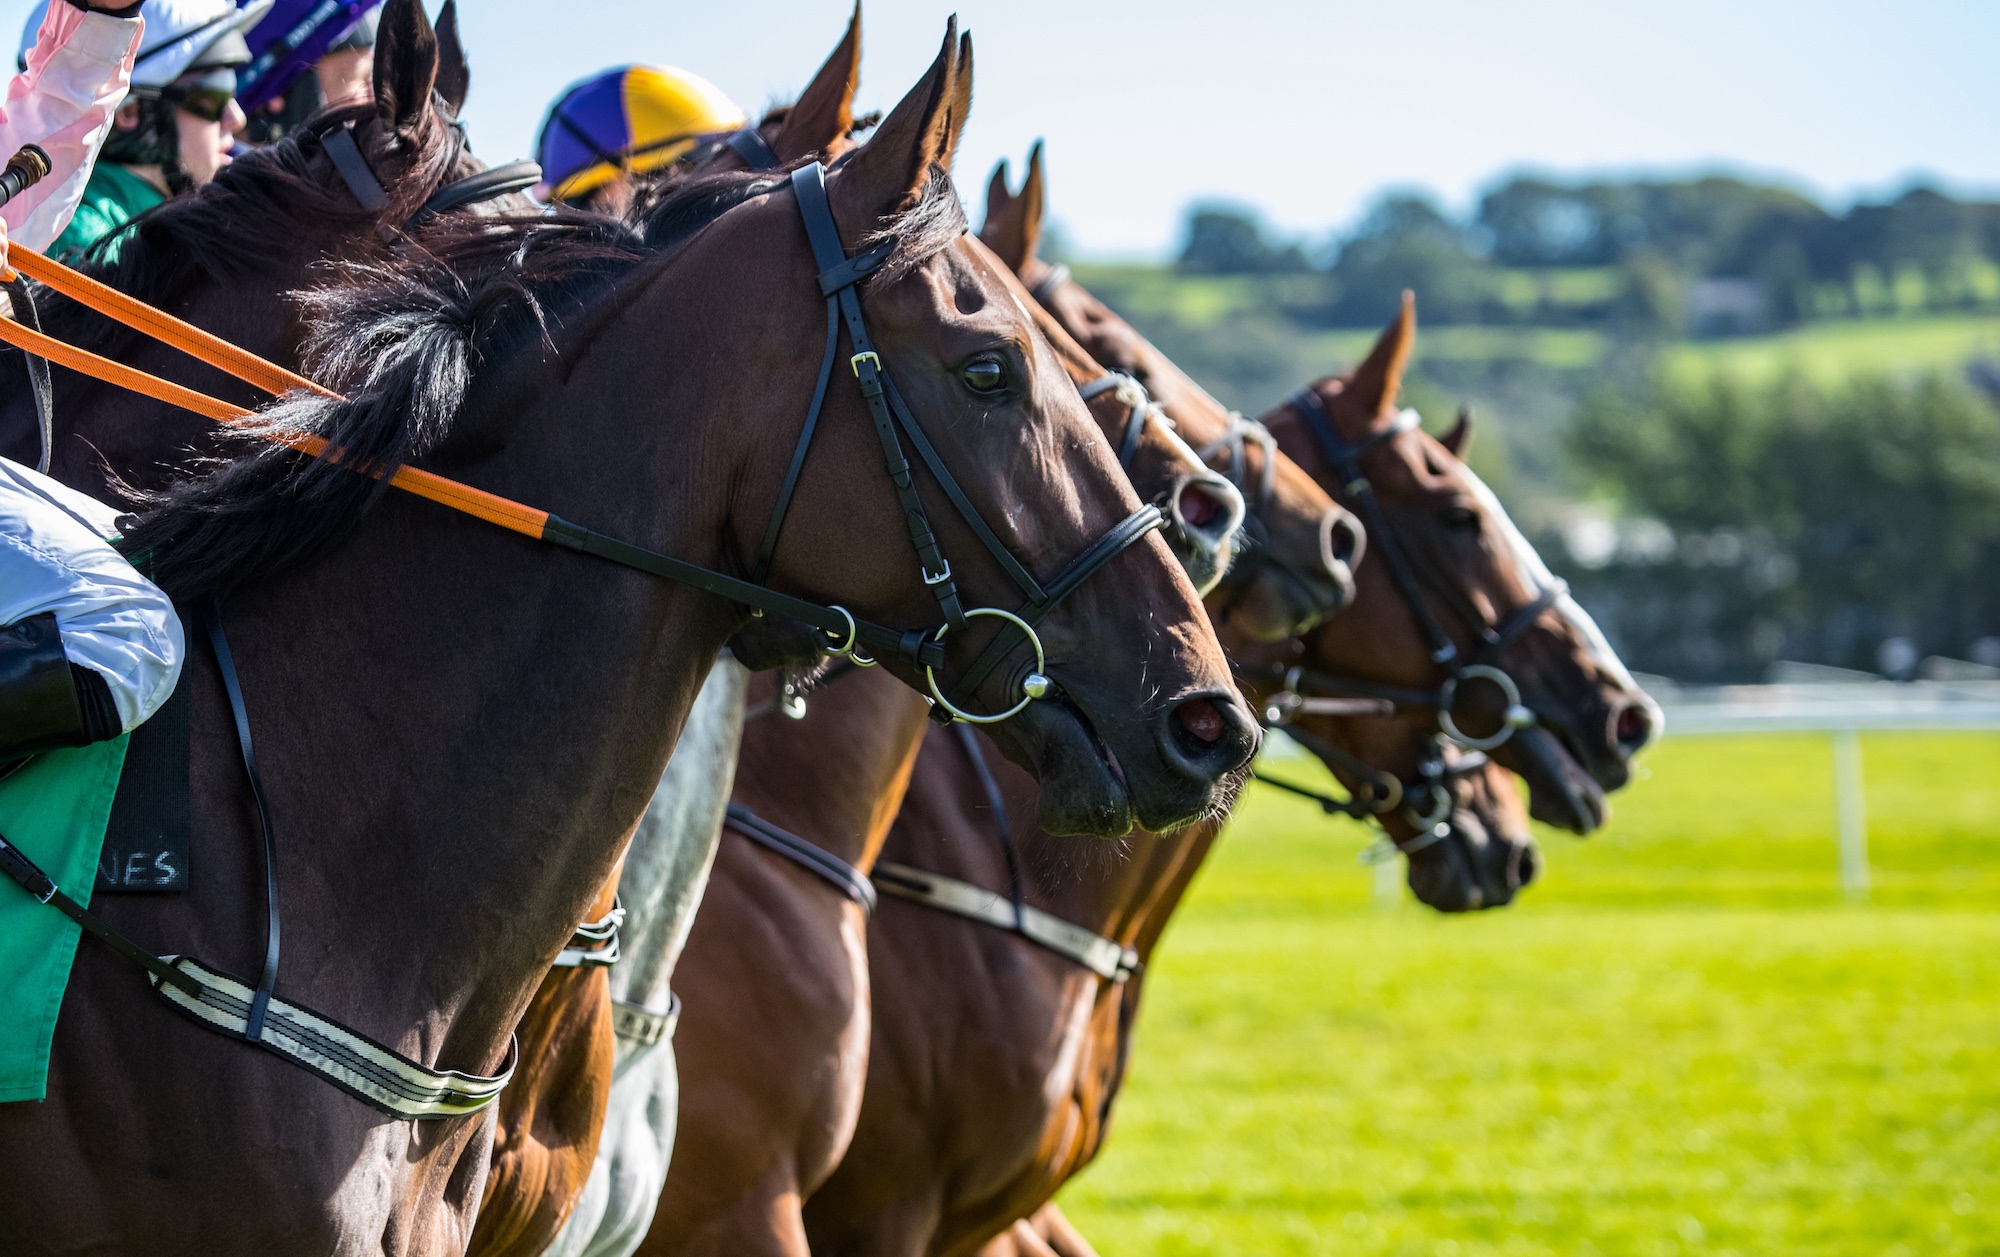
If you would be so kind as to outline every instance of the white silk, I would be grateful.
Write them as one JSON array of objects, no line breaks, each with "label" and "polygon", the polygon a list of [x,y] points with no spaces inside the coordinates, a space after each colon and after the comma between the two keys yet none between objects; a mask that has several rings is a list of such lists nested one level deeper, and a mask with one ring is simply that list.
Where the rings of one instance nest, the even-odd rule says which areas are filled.
[{"label": "white silk", "polygon": [[45,249],[60,235],[77,206],[115,112],[126,96],[133,61],[144,26],[139,18],[114,18],[59,1],[49,5],[34,45],[27,53],[25,70],[11,79],[0,114],[0,164],[26,143],[38,144],[49,154],[52,173],[0,208],[10,238],[35,249]]},{"label": "white silk", "polygon": [[116,512],[92,498],[0,457],[0,626],[46,612],[54,612],[67,658],[104,676],[126,731],[144,722],[172,693],[186,652],[182,627],[169,599],[110,546]]}]

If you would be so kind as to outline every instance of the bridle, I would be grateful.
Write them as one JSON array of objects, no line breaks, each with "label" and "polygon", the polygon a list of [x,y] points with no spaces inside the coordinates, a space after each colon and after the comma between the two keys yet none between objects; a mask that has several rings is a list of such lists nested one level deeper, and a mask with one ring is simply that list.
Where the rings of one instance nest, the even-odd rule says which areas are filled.
[{"label": "bridle", "polygon": [[[528,189],[541,180],[541,167],[533,161],[521,160],[442,182],[400,227],[411,227],[434,215]],[[334,166],[334,170],[361,208],[377,213],[388,205],[388,195],[354,138],[352,119],[325,122],[303,133],[317,142]],[[467,151],[468,142],[462,120],[448,119],[453,151],[440,167],[448,173]],[[385,236],[393,235],[396,229],[385,223],[381,230]]]},{"label": "bridle", "polygon": [[[814,161],[794,170],[788,178],[819,270],[818,283],[827,305],[825,346],[812,399],[752,570],[752,581],[760,584],[767,574],[823,408],[844,324],[852,352],[848,362],[868,410],[920,564],[921,578],[938,605],[944,623],[932,632],[915,630],[895,636],[894,647],[922,669],[938,722],[996,723],[1014,715],[1053,689],[1035,625],[1113,558],[1163,524],[1165,517],[1156,505],[1143,505],[1110,529],[1044,586],[1005,547],[958,483],[901,396],[867,332],[856,287],[887,260],[894,246],[890,241],[850,257],[842,245],[825,190],[825,168]],[[905,435],[966,525],[1026,599],[1017,611],[963,605],[951,567],[932,528],[903,450]],[[971,692],[1013,650],[1006,628],[1020,632],[1034,651],[1036,666],[1022,681],[1022,698],[1000,713],[976,716],[962,707]],[[946,635],[981,617],[999,618],[1005,627],[947,696],[936,676]],[[831,637],[829,651],[865,667],[877,660],[857,650],[862,628],[849,616],[846,638]]]},{"label": "bridle", "polygon": [[[1568,593],[1560,579],[1540,586],[1533,598],[1494,624],[1454,584],[1415,562],[1400,541],[1361,462],[1369,453],[1419,426],[1420,415],[1404,408],[1387,425],[1350,442],[1342,435],[1318,392],[1307,386],[1288,399],[1338,476],[1338,491],[1354,503],[1393,583],[1426,639],[1431,659],[1445,674],[1436,689],[1414,689],[1294,667],[1238,665],[1237,672],[1278,681],[1281,687],[1262,712],[1266,725],[1280,728],[1319,757],[1358,776],[1363,784],[1345,801],[1260,775],[1259,779],[1318,801],[1325,811],[1359,817],[1384,815],[1400,806],[1420,836],[1401,848],[1410,853],[1445,837],[1451,805],[1449,779],[1482,769],[1486,755],[1538,720],[1533,710],[1523,703],[1518,683],[1499,664],[1504,651]],[[1398,709],[1434,710],[1437,726],[1419,766],[1417,786],[1409,787],[1326,740],[1291,724],[1297,715],[1384,715]],[[1506,706],[1502,723],[1494,733],[1480,737],[1465,732],[1454,713],[1463,686],[1480,680],[1498,687]],[[1426,589],[1472,631],[1478,643],[1468,661],[1433,611]],[[1469,754],[1447,756],[1452,747]]]},{"label": "bridle", "polygon": [[[1238,547],[1230,565],[1212,589],[1229,596],[1217,613],[1226,616],[1247,592],[1267,565],[1285,566],[1272,557],[1269,530],[1264,518],[1275,496],[1277,441],[1262,424],[1232,409],[1224,434],[1191,452],[1206,467],[1220,452],[1229,455],[1220,476],[1236,489],[1245,504],[1239,531],[1251,544]],[[1149,416],[1173,430],[1171,421],[1157,403],[1143,406],[1136,401],[1119,446],[1120,464],[1128,469]],[[1053,264],[1046,275],[1029,289],[1031,297],[1051,312],[1053,295],[1074,279],[1067,265]],[[1147,397],[1143,384],[1129,374],[1114,372],[1083,388],[1085,399],[1127,382],[1141,400]],[[1254,443],[1262,453],[1262,464],[1253,481],[1246,447]],[[1358,551],[1349,565],[1360,560]]]}]

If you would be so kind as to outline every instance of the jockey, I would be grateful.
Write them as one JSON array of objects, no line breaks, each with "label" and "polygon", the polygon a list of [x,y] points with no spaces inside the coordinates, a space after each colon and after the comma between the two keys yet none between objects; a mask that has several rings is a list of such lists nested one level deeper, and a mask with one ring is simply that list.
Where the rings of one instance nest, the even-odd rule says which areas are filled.
[{"label": "jockey", "polygon": [[281,0],[246,36],[254,60],[239,74],[242,86],[237,99],[250,119],[243,136],[252,143],[268,143],[294,133],[307,118],[322,108],[369,101],[373,96],[372,66],[378,21],[377,0]]},{"label": "jockey", "polygon": [[689,72],[672,68],[628,66],[611,69],[571,85],[555,100],[537,138],[536,155],[545,179],[531,194],[543,201],[558,201],[615,215],[629,206],[633,190],[632,175],[665,167],[695,150],[703,140],[720,138],[747,125],[747,115],[713,84]]},{"label": "jockey", "polygon": [[211,180],[229,160],[235,134],[244,127],[244,114],[235,101],[236,69],[251,60],[242,31],[263,17],[273,0],[259,0],[239,10],[232,0],[145,0],[141,9],[145,32],[130,78],[131,93],[120,107],[74,218],[51,248],[56,254],[86,248],[153,206]]},{"label": "jockey", "polygon": [[[113,510],[24,467],[0,458],[0,774],[26,754],[111,738],[144,722],[175,689],[184,649],[183,631],[169,600],[107,544],[116,536]],[[9,83],[0,117],[0,147],[9,155],[25,143],[37,143],[49,153],[53,173],[0,208],[0,271],[8,230],[27,245],[44,246],[61,230],[82,194],[93,160],[124,94],[143,30],[136,4],[117,8],[117,0],[56,0],[42,18],[20,74]]]}]

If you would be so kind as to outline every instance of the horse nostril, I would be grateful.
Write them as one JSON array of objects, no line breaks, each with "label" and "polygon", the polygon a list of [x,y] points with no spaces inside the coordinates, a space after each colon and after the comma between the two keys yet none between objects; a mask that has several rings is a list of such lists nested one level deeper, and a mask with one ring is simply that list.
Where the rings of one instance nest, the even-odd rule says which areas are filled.
[{"label": "horse nostril", "polygon": [[1328,571],[1338,577],[1349,573],[1358,565],[1365,550],[1366,534],[1361,522],[1348,511],[1336,505],[1329,509],[1321,524],[1323,560]]},{"label": "horse nostril", "polygon": [[1210,701],[1204,698],[1197,698],[1181,704],[1175,709],[1174,717],[1180,728],[1202,743],[1213,744],[1219,741],[1225,732],[1225,723],[1221,715]]},{"label": "horse nostril", "polygon": [[1617,749],[1628,758],[1649,744],[1656,732],[1652,712],[1647,704],[1635,702],[1627,705],[1616,713],[1613,722],[1613,736]]},{"label": "horse nostril", "polygon": [[1517,887],[1525,887],[1533,883],[1538,875],[1540,858],[1538,849],[1531,844],[1521,849],[1518,858],[1516,871]]},{"label": "horse nostril", "polygon": [[1181,518],[1190,525],[1198,528],[1206,526],[1223,513],[1223,506],[1213,497],[1196,486],[1190,485],[1182,490],[1179,501]]}]

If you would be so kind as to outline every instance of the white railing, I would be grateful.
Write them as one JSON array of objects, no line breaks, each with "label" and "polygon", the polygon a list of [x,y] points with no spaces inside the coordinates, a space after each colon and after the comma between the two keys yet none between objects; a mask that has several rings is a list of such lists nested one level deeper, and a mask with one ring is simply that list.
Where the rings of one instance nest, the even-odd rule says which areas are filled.
[{"label": "white railing", "polygon": [[1865,899],[1870,885],[1860,732],[1899,730],[2000,730],[2000,681],[1841,681],[1829,683],[1686,687],[1648,676],[1643,683],[1665,711],[1666,737],[1796,732],[1817,732],[1829,735],[1836,808],[1836,825],[1842,885],[1849,898]]}]

